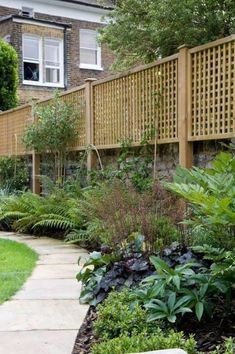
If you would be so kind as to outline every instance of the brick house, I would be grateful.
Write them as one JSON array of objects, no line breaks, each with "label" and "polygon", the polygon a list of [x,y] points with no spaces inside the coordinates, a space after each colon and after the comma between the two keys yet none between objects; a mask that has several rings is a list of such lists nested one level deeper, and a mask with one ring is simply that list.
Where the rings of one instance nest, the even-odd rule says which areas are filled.
[{"label": "brick house", "polygon": [[112,7],[112,1],[103,1],[102,4],[97,0],[0,0],[0,37],[6,40],[16,49],[19,59],[19,77],[20,83],[19,92],[20,102],[24,103],[33,98],[40,99],[50,96],[55,88],[65,90],[82,84],[86,78],[93,77],[98,79],[109,75],[109,68],[113,60],[113,53],[104,45],[100,46],[97,40],[97,29],[103,26],[102,18]]}]

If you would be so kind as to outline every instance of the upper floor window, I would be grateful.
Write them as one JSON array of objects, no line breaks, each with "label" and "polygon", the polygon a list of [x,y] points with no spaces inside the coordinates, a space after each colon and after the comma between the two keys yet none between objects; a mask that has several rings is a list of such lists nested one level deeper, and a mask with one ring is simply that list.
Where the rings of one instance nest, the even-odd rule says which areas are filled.
[{"label": "upper floor window", "polygon": [[64,76],[63,73],[63,41],[59,39],[45,38],[29,35],[23,35],[23,83],[26,84],[59,87],[63,87]]},{"label": "upper floor window", "polygon": [[101,48],[98,43],[97,40],[97,32],[93,30],[84,29],[80,29],[80,68],[88,69],[101,70],[102,70],[101,65]]}]

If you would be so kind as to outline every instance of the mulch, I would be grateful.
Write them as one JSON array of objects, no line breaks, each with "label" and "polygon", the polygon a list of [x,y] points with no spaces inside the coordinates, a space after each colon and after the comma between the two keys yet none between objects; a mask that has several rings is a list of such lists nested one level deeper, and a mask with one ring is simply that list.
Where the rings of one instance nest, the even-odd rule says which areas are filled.
[{"label": "mulch", "polygon": [[[198,344],[198,350],[207,353],[215,349],[217,345],[223,343],[224,339],[231,336],[235,338],[235,311],[228,316],[226,316],[225,312],[225,308],[221,303],[221,307],[218,310],[211,321],[207,319],[203,321],[199,322],[195,319],[185,316],[180,324],[177,329],[182,330],[187,337],[190,333],[194,333],[194,336]],[[86,317],[78,333],[75,344],[72,354],[91,354],[91,346],[97,342],[97,340],[95,337],[92,325],[97,317],[94,307],[90,307]]]},{"label": "mulch", "polygon": [[94,335],[92,325],[94,320],[95,321],[97,317],[94,307],[90,307],[90,308],[78,333],[74,347],[72,354],[90,354],[91,352],[91,346],[97,342],[97,340]]},{"label": "mulch", "polygon": [[182,322],[178,329],[183,331],[187,337],[192,332],[198,345],[198,350],[207,353],[211,351],[215,350],[216,346],[222,344],[226,338],[231,337],[235,338],[235,308],[233,305],[233,312],[228,315],[226,313],[226,309],[225,304],[221,304],[221,307],[217,308],[216,312],[211,320],[207,318],[199,322],[194,318],[185,317]]}]

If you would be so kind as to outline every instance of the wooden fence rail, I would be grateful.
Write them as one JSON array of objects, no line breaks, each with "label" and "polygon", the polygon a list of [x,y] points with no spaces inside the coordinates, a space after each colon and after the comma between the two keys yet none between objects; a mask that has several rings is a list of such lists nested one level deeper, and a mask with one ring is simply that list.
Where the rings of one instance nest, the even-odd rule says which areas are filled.
[{"label": "wooden fence rail", "polygon": [[[71,146],[71,150],[84,150],[88,144],[98,149],[110,149],[119,147],[122,139],[130,139],[135,147],[139,145],[144,133],[149,130],[156,131],[158,144],[171,143],[175,142],[179,143],[179,158],[180,164],[186,167],[190,167],[192,163],[192,141],[198,141],[229,138],[235,137],[235,35],[190,49],[185,46],[180,47],[178,53],[151,64],[142,66],[130,71],[101,80],[88,79],[85,85],[66,92],[61,95],[62,99],[74,103],[82,113],[78,128],[79,134],[77,142]],[[25,105],[15,109],[0,113],[0,155],[15,155],[34,154],[26,151],[21,140],[25,128],[32,120],[31,105]],[[88,155],[88,168],[92,166],[91,155]],[[36,103],[40,105],[47,104],[50,99]],[[38,171],[38,165],[34,168],[34,172]],[[33,161],[39,161],[34,155]]]}]

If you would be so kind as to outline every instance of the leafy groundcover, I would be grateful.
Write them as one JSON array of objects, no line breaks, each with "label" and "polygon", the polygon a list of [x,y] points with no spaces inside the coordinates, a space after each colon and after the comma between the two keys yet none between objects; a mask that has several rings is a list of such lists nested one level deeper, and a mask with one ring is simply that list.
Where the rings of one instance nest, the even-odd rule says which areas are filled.
[{"label": "leafy groundcover", "polygon": [[[173,324],[174,331],[184,331],[185,338],[189,338],[192,333],[197,343],[197,352],[215,352],[217,346],[222,344],[225,338],[234,337],[235,321],[235,307],[231,306],[230,312],[226,314],[226,303],[222,295],[218,300],[216,307],[211,318],[204,316],[198,321],[197,316],[192,316],[192,313],[186,313]],[[113,262],[115,263],[103,278],[102,282],[94,288],[94,293],[95,305],[99,302],[102,302],[109,292],[116,287],[116,290],[120,290],[125,280],[134,288],[140,284],[142,279],[146,279],[146,274],[149,276],[156,276],[156,272],[148,257],[144,259],[143,254],[139,259],[134,268],[134,260],[138,259],[135,253],[135,257]],[[163,263],[171,265],[174,269],[180,271],[183,266],[187,271],[187,264],[195,264],[194,269],[196,277],[200,268],[209,269],[212,262],[204,258],[200,251],[200,247],[196,253],[191,248],[175,243],[170,247],[166,248],[162,253],[161,258]],[[97,306],[96,306],[91,305],[88,313],[78,334],[74,348],[73,354],[90,354],[92,346],[99,341],[94,325],[97,320]],[[95,252],[95,262],[100,262],[97,255]],[[127,269],[128,264],[132,265]],[[123,278],[123,272],[125,275],[125,279]]]}]

